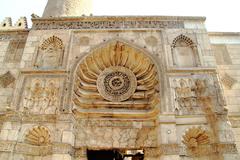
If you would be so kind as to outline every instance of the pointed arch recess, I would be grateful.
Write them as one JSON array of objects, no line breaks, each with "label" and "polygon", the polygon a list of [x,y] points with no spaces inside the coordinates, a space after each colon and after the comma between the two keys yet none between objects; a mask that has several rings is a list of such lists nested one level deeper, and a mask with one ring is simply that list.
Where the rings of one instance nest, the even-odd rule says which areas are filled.
[{"label": "pointed arch recess", "polygon": [[82,60],[75,70],[73,91],[73,102],[75,107],[83,109],[96,108],[94,109],[105,108],[112,108],[139,110],[147,110],[155,107],[159,102],[159,94],[157,70],[151,59],[140,50],[132,47],[125,43],[119,41],[115,41],[95,50]]},{"label": "pointed arch recess", "polygon": [[171,45],[172,53],[173,65],[175,65],[181,67],[196,67],[200,65],[200,64],[197,47],[195,43],[188,37],[182,34],[178,36],[173,40],[173,41]]}]

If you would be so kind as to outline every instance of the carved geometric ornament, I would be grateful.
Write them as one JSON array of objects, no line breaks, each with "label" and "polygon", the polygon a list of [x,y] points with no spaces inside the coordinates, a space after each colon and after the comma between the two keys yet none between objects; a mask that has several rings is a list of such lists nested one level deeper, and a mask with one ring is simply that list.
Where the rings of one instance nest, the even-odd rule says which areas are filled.
[{"label": "carved geometric ornament", "polygon": [[120,107],[118,106],[126,107],[131,106],[132,108],[136,107],[143,108],[154,106],[159,103],[158,96],[158,85],[157,72],[152,60],[139,50],[129,46],[127,44],[120,42],[114,42],[94,51],[83,60],[79,65],[75,73],[74,96],[73,100],[75,105],[83,108],[96,107]]},{"label": "carved geometric ornament", "polygon": [[224,73],[225,74],[221,75],[221,81],[226,88],[228,89],[232,89],[232,86],[238,81],[229,75],[230,74]]},{"label": "carved geometric ornament", "polygon": [[0,76],[0,85],[4,88],[5,88],[11,84],[15,81],[15,77],[12,75],[10,71],[6,72],[5,74],[1,75]]},{"label": "carved geometric ornament", "polygon": [[115,67],[110,67],[105,69],[100,75],[97,80],[97,88],[99,92],[106,100],[120,102],[129,99],[134,93],[136,89],[137,85],[137,80],[133,72],[127,68],[118,66],[113,66]]},{"label": "carved geometric ornament", "polygon": [[28,132],[28,134],[27,134],[25,139],[27,143],[38,146],[44,146],[50,144],[50,135],[48,129],[42,126],[38,126],[36,127],[35,127]]}]

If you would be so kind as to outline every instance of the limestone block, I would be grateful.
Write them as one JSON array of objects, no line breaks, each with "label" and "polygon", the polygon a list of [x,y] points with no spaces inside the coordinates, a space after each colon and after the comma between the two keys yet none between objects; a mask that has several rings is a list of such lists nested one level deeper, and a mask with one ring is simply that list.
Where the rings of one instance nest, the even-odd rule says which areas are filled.
[{"label": "limestone block", "polygon": [[[13,158],[11,160],[25,160],[24,156],[20,154],[14,154]],[[10,160],[10,159],[9,159]]]},{"label": "limestone block", "polygon": [[[1,56],[0,58],[0,62],[1,64],[4,60],[4,56]],[[2,51],[2,53],[3,53],[3,52]],[[1,54],[0,53],[0,55],[1,55]]]},{"label": "limestone block", "polygon": [[33,42],[38,41],[38,37],[36,36],[29,36],[27,40],[27,42]]},{"label": "limestone block", "polygon": [[12,123],[10,122],[4,122],[3,127],[3,129],[7,130],[11,130],[12,128]]},{"label": "limestone block", "polygon": [[18,135],[18,130],[9,130],[8,134],[8,138],[6,138],[10,141],[17,141]]},{"label": "limestone block", "polygon": [[62,140],[63,143],[67,143],[73,145],[74,145],[74,141],[75,137],[73,133],[69,131],[63,131]]},{"label": "limestone block", "polygon": [[9,160],[7,159],[11,156],[9,154],[11,153],[0,153],[0,159],[3,160]]},{"label": "limestone block", "polygon": [[63,158],[63,160],[72,160],[72,157],[70,155],[66,154],[65,154]]},{"label": "limestone block", "polygon": [[12,96],[13,89],[11,88],[0,88],[0,96]]},{"label": "limestone block", "polygon": [[27,53],[23,54],[22,59],[23,60],[25,61],[32,60],[33,56],[33,54],[25,54]]},{"label": "limestone block", "polygon": [[22,125],[18,122],[12,122],[12,129],[17,130],[19,130],[21,126]]},{"label": "limestone block", "polygon": [[24,49],[24,53],[34,53],[35,51],[35,47],[27,47]]},{"label": "limestone block", "polygon": [[161,160],[180,160],[180,157],[177,155],[164,155],[166,156],[161,156]]},{"label": "limestone block", "polygon": [[225,154],[223,155],[225,160],[239,160],[240,159],[240,155],[234,154]]},{"label": "limestone block", "polygon": [[0,140],[7,140],[9,131],[10,130],[2,129],[0,135]]},{"label": "limestone block", "polygon": [[56,128],[57,128],[61,130],[72,130],[73,128],[73,124],[69,123],[58,123],[56,124]]},{"label": "limestone block", "polygon": [[35,156],[33,160],[42,160],[42,157],[40,156]]},{"label": "limestone block", "polygon": [[8,48],[8,44],[6,45],[1,45],[0,47],[0,51],[5,52],[6,52]]},{"label": "limestone block", "polygon": [[175,124],[167,124],[165,125],[161,124],[159,128],[160,133],[159,133],[161,136],[160,143],[165,144],[173,144],[177,142],[176,129]]},{"label": "limestone block", "polygon": [[64,156],[65,155],[59,154],[53,154],[52,156],[52,160],[63,160]]},{"label": "limestone block", "polygon": [[53,156],[52,154],[52,159],[50,160],[72,160],[71,156],[68,154],[54,154]]}]

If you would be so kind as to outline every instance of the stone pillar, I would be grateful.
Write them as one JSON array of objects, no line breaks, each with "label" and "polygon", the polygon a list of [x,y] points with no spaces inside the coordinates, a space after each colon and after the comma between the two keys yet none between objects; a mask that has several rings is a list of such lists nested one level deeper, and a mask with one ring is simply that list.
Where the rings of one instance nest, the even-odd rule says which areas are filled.
[{"label": "stone pillar", "polygon": [[43,18],[54,17],[58,17],[75,16],[82,16],[83,14],[86,15],[90,15],[92,11],[92,0],[48,0],[48,2],[46,6],[43,14]]}]

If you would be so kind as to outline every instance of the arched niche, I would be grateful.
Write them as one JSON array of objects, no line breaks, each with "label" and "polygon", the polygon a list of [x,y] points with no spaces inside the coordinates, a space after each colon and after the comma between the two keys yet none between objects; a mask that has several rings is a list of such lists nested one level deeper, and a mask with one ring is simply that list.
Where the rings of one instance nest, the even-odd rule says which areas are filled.
[{"label": "arched niche", "polygon": [[43,43],[39,46],[37,56],[35,61],[34,66],[38,68],[56,68],[62,65],[64,49],[63,41],[59,38],[56,36],[52,36],[47,39],[43,41]]},{"label": "arched niche", "polygon": [[173,40],[173,42],[171,46],[172,52],[173,65],[179,67],[195,67],[199,66],[199,61],[197,47],[193,41],[188,37],[184,35],[181,34]]},{"label": "arched niche", "polygon": [[91,112],[95,114],[104,112],[112,115],[125,116],[117,111],[121,110],[129,110],[124,114],[130,114],[134,115],[134,111],[137,116],[146,115],[147,111],[150,114],[154,114],[159,103],[159,85],[157,69],[150,57],[148,56],[141,50],[119,41],[112,41],[105,45],[94,50],[79,62],[74,73],[74,79],[72,99],[74,106],[74,110],[83,113],[87,113]]}]

